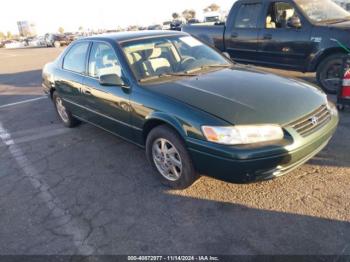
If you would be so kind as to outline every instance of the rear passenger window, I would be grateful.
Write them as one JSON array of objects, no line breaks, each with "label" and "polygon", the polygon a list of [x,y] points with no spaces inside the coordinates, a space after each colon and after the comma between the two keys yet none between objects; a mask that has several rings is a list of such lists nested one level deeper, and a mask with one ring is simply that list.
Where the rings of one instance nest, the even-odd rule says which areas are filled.
[{"label": "rear passenger window", "polygon": [[94,43],[91,52],[89,62],[89,76],[96,78],[98,78],[103,75],[115,74],[122,78],[121,66],[114,51],[110,45],[103,43]]},{"label": "rear passenger window", "polygon": [[74,45],[68,52],[64,58],[63,64],[63,68],[70,71],[76,72],[81,74],[85,72],[85,60],[89,45],[89,43],[87,42],[82,42],[84,43],[79,43]]},{"label": "rear passenger window", "polygon": [[234,27],[237,28],[257,28],[257,22],[261,12],[262,8],[262,4],[242,4],[239,9],[238,12],[235,22]]}]

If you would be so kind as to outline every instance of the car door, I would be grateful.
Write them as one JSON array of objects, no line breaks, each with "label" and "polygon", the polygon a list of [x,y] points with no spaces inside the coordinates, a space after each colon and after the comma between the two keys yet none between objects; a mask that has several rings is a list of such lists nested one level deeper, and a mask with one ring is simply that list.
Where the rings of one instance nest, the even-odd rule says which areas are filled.
[{"label": "car door", "polygon": [[92,45],[88,62],[88,76],[84,79],[82,92],[86,102],[86,106],[90,112],[87,120],[92,123],[99,126],[127,139],[132,139],[132,135],[130,121],[130,106],[129,97],[130,89],[120,86],[106,86],[100,84],[99,77],[103,75],[115,74],[122,78],[124,77],[123,72],[119,60],[113,47],[109,43],[105,42],[94,41]]},{"label": "car door", "polygon": [[[265,25],[259,34],[259,50],[261,59],[265,64],[292,69],[303,70],[305,67],[308,56],[311,52],[312,48],[312,44],[310,40],[311,32],[311,26],[308,21],[301,16],[293,3],[288,1],[281,0],[277,1],[272,1],[266,5],[264,13],[265,15]],[[300,23],[300,27],[294,27],[291,23],[292,19],[299,19]]]},{"label": "car door", "polygon": [[225,33],[225,43],[227,52],[231,55],[232,58],[238,61],[245,61],[250,62],[256,60],[256,57],[258,49],[258,36],[260,29],[258,26],[258,22],[262,9],[262,3],[259,1],[255,2],[251,1],[247,3],[243,2],[236,8],[234,8],[235,14],[230,16],[234,18],[228,22],[227,27]]},{"label": "car door", "polygon": [[56,90],[64,101],[66,106],[72,114],[82,118],[86,118],[87,112],[84,108],[84,104],[85,102],[82,96],[81,91],[84,76],[86,72],[86,64],[88,53],[90,43],[87,40],[83,42],[79,42],[71,46],[65,54],[60,65],[60,70],[59,70],[55,80]]}]

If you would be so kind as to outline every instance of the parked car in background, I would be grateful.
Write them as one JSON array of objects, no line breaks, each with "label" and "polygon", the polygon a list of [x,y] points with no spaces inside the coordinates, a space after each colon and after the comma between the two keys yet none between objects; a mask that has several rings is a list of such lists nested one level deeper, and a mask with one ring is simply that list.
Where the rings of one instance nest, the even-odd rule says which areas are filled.
[{"label": "parked car in background", "polygon": [[34,38],[29,41],[28,42],[28,46],[35,47],[42,47],[46,46],[46,41],[44,36],[39,36]]},{"label": "parked car in background", "polygon": [[154,25],[147,26],[149,27],[146,29],[151,30],[162,30],[162,26],[158,24]]},{"label": "parked car in background", "polygon": [[175,19],[177,20],[173,20],[170,26],[170,30],[177,31],[181,31],[182,29],[183,24],[184,26],[184,21],[183,21],[179,19]]},{"label": "parked car in background", "polygon": [[138,26],[138,30],[141,31],[147,30],[147,27],[143,26]]},{"label": "parked car in background", "polygon": [[[71,42],[75,41],[77,38],[77,34],[70,32],[65,32],[64,34],[67,39]],[[116,32],[116,30],[113,30],[113,32]],[[112,31],[111,29],[110,31]]]},{"label": "parked car in background", "polygon": [[221,14],[218,12],[208,12],[206,13],[205,13],[204,17],[204,21],[205,23],[212,22],[214,23],[222,21],[221,20]]},{"label": "parked car in background", "polygon": [[24,48],[26,45],[27,44],[23,41],[12,40],[7,40],[9,41],[6,41],[4,46],[6,47],[4,48]]},{"label": "parked car in background", "polygon": [[147,157],[163,183],[174,188],[187,188],[202,174],[243,182],[274,178],[289,172],[307,161],[323,149],[331,138],[338,124],[338,114],[335,106],[327,101],[327,96],[317,88],[307,83],[285,78],[234,64],[219,52],[185,33],[179,32],[139,31],[86,38],[75,42],[55,61],[46,65],[43,70],[43,89],[52,98],[59,117],[65,126],[72,127],[82,121],[90,123],[145,148]]},{"label": "parked car in background", "polygon": [[185,26],[183,30],[219,49],[228,52],[233,59],[239,62],[307,72],[317,72],[317,80],[321,87],[328,93],[336,93],[340,82],[340,71],[343,56],[346,52],[340,45],[350,46],[349,32],[350,28],[350,13],[329,0],[240,0],[235,3],[231,10],[225,25],[207,26]]},{"label": "parked car in background", "polygon": [[32,37],[20,38],[20,41],[24,43],[25,46],[29,46],[29,42],[31,42],[34,38],[35,40],[35,36],[30,36]]},{"label": "parked car in background", "polygon": [[162,30],[170,30],[171,29],[171,25],[172,21],[165,21],[164,23],[163,21]]},{"label": "parked car in background", "polygon": [[201,22],[197,19],[195,18],[194,18],[190,19],[187,21],[187,24],[197,24]]},{"label": "parked car in background", "polygon": [[69,45],[73,40],[70,37],[63,34],[46,34],[45,37],[45,39],[47,47],[54,47],[58,48],[65,45]]}]

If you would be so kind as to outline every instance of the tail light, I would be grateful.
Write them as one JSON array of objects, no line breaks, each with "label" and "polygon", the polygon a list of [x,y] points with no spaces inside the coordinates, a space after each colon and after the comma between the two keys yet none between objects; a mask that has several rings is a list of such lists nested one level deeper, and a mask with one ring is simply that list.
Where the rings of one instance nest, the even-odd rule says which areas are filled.
[{"label": "tail light", "polygon": [[346,87],[344,86],[342,90],[341,97],[344,98],[350,98],[350,86],[346,86]]},{"label": "tail light", "polygon": [[345,74],[343,80],[343,85],[341,95],[342,98],[350,98],[350,70],[348,70]]}]

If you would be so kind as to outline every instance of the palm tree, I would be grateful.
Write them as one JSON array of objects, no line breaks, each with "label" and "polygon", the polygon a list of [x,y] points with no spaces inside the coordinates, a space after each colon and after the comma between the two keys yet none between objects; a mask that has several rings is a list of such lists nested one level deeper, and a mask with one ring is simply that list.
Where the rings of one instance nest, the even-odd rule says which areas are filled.
[{"label": "palm tree", "polygon": [[182,12],[182,16],[188,21],[191,19],[192,19],[196,17],[196,14],[195,10],[191,9],[187,9]]},{"label": "palm tree", "polygon": [[59,27],[58,32],[61,34],[65,33],[64,32],[64,28],[63,27]]},{"label": "palm tree", "polygon": [[181,16],[177,13],[175,11],[172,15],[173,19],[175,20],[179,18]]},{"label": "palm tree", "polygon": [[220,6],[214,3],[210,5],[204,9],[204,12],[208,12],[210,11],[215,12],[219,10],[220,10]]},{"label": "palm tree", "polygon": [[7,33],[7,39],[12,39],[13,37],[12,33],[9,31]]}]

